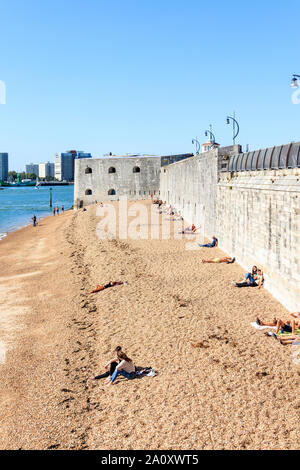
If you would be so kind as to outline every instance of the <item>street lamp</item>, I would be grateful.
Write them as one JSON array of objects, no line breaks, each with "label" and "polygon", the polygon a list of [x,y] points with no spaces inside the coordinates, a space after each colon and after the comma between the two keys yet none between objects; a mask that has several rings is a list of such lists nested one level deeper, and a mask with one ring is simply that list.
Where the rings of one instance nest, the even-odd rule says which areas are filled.
[{"label": "street lamp", "polygon": [[[235,141],[237,137],[239,134],[240,128],[238,123],[236,119],[235,118],[235,114],[234,112],[234,117],[230,116],[227,116],[227,124],[230,125],[230,121],[232,121],[233,125],[233,145],[235,145]],[[236,130],[237,127],[237,132]]]},{"label": "street lamp", "polygon": [[298,88],[299,84],[300,75],[298,75],[294,74],[291,82],[291,87],[294,88]]},{"label": "street lamp", "polygon": [[216,141],[215,140],[215,136],[212,131],[212,127],[210,124],[210,130],[206,130],[205,133],[205,135],[207,138],[209,134],[210,138],[210,143],[212,144],[211,147],[212,149],[214,146]]},{"label": "street lamp", "polygon": [[200,144],[198,140],[196,139],[198,138],[192,140],[192,144],[196,146],[196,154],[198,155],[200,152]]}]

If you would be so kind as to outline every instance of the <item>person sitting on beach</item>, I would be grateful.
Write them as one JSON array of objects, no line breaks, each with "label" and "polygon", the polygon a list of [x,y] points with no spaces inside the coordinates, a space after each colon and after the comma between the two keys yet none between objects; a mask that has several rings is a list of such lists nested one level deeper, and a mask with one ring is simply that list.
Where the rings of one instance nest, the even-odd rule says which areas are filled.
[{"label": "person sitting on beach", "polygon": [[223,257],[225,258],[215,258],[210,260],[206,260],[202,259],[202,263],[213,263],[217,264],[218,263],[222,263],[233,264],[235,262],[235,258],[227,257]]},{"label": "person sitting on beach", "polygon": [[118,375],[121,375],[126,378],[130,380],[130,379],[134,379],[136,376],[136,371],[135,366],[133,362],[125,353],[121,351],[122,352],[118,353],[118,357],[121,361],[116,367],[116,368],[110,379],[107,379],[107,384],[112,385],[113,385]]},{"label": "person sitting on beach", "polygon": [[260,326],[276,327],[276,334],[280,333],[278,332],[285,333],[290,333],[294,335],[295,331],[296,330],[300,328],[300,320],[287,320],[287,321],[275,318],[274,318],[272,322],[264,322],[259,319],[261,318],[256,318],[256,323]]},{"label": "person sitting on beach", "polygon": [[263,286],[264,280],[264,276],[262,270],[259,269],[255,266],[254,266],[251,273],[246,273],[245,278],[246,279],[242,281],[237,283],[238,282],[232,282],[232,284],[236,287],[240,288],[247,287],[258,287],[259,289]]},{"label": "person sitting on beach", "polygon": [[212,238],[212,242],[208,244],[204,244],[204,245],[199,244],[200,247],[213,248],[218,246],[218,240],[214,235]]},{"label": "person sitting on beach", "polygon": [[111,287],[122,285],[127,285],[127,282],[116,282],[110,281],[109,283],[103,286],[102,285],[98,285],[95,290],[89,293],[91,294],[99,292]]},{"label": "person sitting on beach", "polygon": [[104,373],[100,375],[92,377],[88,380],[99,380],[105,378],[111,377],[115,371],[116,368],[121,361],[118,354],[122,352],[122,348],[121,346],[117,346],[114,351],[116,354],[114,358],[112,359],[103,367],[108,370]]}]

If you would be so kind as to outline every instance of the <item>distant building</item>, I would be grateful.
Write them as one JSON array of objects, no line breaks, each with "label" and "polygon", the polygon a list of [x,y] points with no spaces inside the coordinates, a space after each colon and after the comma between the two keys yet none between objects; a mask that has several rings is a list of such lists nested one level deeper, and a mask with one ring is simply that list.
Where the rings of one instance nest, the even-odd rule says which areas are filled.
[{"label": "distant building", "polygon": [[202,144],[202,153],[208,152],[209,151],[213,149],[214,148],[219,148],[220,146],[220,144],[212,142],[213,141],[209,141]]},{"label": "distant building", "polygon": [[44,163],[39,164],[39,169],[38,176],[41,178],[54,177],[54,163],[50,163],[49,161]]},{"label": "distant building", "polygon": [[7,181],[8,177],[8,153],[0,153],[0,182],[3,181]]},{"label": "distant building", "polygon": [[162,156],[161,159],[161,166],[169,165],[173,163],[178,162],[180,161],[194,156],[194,154],[193,153],[189,153],[187,154],[172,155],[166,156]]},{"label": "distant building", "polygon": [[25,173],[28,174],[36,174],[34,175],[39,176],[39,166],[40,165],[31,163],[25,166]]},{"label": "distant building", "polygon": [[71,150],[60,154],[56,154],[55,161],[55,178],[62,182],[63,180],[70,181],[74,181],[74,161],[77,159],[88,158],[92,158],[92,155],[90,153],[86,153],[82,151]]},{"label": "distant building", "polygon": [[74,197],[75,207],[79,208],[97,201],[112,200],[117,200],[122,196],[126,196],[129,200],[148,199],[152,194],[155,198],[159,196],[160,178],[162,167],[195,156],[192,154],[186,154],[166,156],[144,155],[113,155],[105,156],[102,158],[89,160],[85,159],[76,159],[75,164],[75,176]]}]

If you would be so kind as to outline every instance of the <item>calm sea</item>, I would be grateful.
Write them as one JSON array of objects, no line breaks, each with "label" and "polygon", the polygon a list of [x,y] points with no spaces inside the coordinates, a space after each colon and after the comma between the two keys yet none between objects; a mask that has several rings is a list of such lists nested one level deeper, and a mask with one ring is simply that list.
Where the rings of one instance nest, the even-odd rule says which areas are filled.
[{"label": "calm sea", "polygon": [[[50,207],[50,187],[41,187],[37,189],[34,187],[20,187],[18,188],[6,188],[0,191],[0,239],[4,237],[7,233],[32,223],[31,219],[35,214],[38,219],[52,214]],[[52,186],[52,197],[54,206],[64,206],[66,210],[71,208],[73,204],[73,198],[74,186],[61,186],[63,187]]]}]

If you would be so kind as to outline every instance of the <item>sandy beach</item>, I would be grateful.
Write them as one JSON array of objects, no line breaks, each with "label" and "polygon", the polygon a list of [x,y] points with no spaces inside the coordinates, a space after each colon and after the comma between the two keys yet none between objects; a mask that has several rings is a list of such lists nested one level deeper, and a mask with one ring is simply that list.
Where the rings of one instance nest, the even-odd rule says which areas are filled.
[{"label": "sandy beach", "polygon": [[[220,249],[187,251],[185,240],[100,240],[95,230],[99,221],[95,206],[90,206],[86,212],[71,212],[41,220],[37,228],[27,227],[10,234],[0,242],[1,265],[0,286],[1,297],[0,312],[0,404],[0,449],[299,449],[299,430],[300,406],[299,387],[300,369],[292,360],[292,350],[251,327],[257,315],[270,321],[276,316],[289,319],[289,312],[264,289],[235,289],[230,281],[242,279],[244,272],[238,264],[204,265],[200,259],[225,255]],[[122,378],[112,387],[105,386],[103,381],[87,383],[88,378],[103,371],[103,366],[112,356],[112,350],[120,344],[138,366],[152,366],[157,372],[156,376],[128,381]],[[98,285],[112,281],[128,281],[128,286],[118,286],[93,295],[87,294]]]}]

